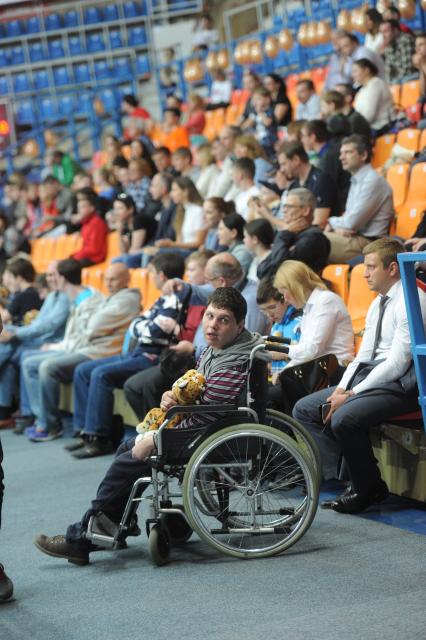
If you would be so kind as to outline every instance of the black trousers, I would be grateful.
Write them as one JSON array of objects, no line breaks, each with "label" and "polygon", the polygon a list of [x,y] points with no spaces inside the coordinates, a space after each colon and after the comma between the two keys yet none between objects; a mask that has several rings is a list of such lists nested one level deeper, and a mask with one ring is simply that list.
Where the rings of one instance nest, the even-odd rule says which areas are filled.
[{"label": "black trousers", "polygon": [[158,407],[160,403],[162,395],[166,390],[170,389],[171,385],[175,378],[171,379],[161,374],[160,365],[155,366],[131,376],[125,383],[123,387],[126,398],[139,420],[143,420],[145,416],[151,408]]}]

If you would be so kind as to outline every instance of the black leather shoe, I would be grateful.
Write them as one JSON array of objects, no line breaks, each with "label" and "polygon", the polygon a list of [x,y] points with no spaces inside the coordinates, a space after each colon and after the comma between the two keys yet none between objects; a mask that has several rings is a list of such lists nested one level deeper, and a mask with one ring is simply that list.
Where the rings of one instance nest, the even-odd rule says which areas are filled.
[{"label": "black leather shoe", "polygon": [[344,497],[349,495],[354,492],[351,484],[349,484],[341,495],[338,496],[338,497],[331,500],[322,501],[319,506],[323,509],[332,509],[334,503]]},{"label": "black leather shoe", "polygon": [[74,458],[79,459],[83,459],[107,455],[112,453],[116,450],[112,443],[107,441],[101,441],[97,439],[87,443],[86,442],[84,447],[78,449],[71,454]]},{"label": "black leather shoe", "polygon": [[8,601],[12,598],[13,594],[13,584],[12,582],[5,572],[2,564],[0,564],[0,604]]},{"label": "black leather shoe", "polygon": [[68,543],[64,535],[58,535],[50,537],[42,534],[35,539],[34,544],[39,550],[48,555],[54,557],[67,559],[70,563],[82,566],[89,564],[89,552],[78,548],[73,544]]},{"label": "black leather shoe", "polygon": [[387,486],[382,480],[378,485],[365,494],[357,493],[351,493],[347,495],[343,495],[339,498],[335,500],[331,506],[331,509],[340,513],[354,514],[362,512],[370,506],[384,501],[388,497],[389,493]]},{"label": "black leather shoe", "polygon": [[85,446],[87,443],[87,441],[80,437],[76,439],[75,439],[70,443],[64,446],[64,450],[68,451],[69,452],[73,452],[78,450]]}]

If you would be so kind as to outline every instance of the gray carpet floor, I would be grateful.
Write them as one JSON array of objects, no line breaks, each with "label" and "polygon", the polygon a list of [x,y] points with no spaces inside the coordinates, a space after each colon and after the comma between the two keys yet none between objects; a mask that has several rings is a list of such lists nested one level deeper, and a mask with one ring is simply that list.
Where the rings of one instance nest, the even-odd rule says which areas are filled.
[{"label": "gray carpet floor", "polygon": [[86,507],[112,457],[78,461],[62,450],[64,441],[41,444],[33,444],[4,430],[1,434],[5,454],[6,490],[0,546],[0,556],[15,584],[16,600],[0,606],[0,640],[105,640],[137,638],[155,640],[209,639],[214,640],[254,639],[288,640],[424,640],[426,636],[424,611],[425,561],[425,537],[369,520],[319,510],[313,525],[301,541],[281,556],[263,560],[242,561],[220,556],[195,538],[178,550],[173,550],[171,563],[161,568],[152,566],[148,557],[145,535],[131,540],[127,551],[92,553],[92,565],[80,568],[42,554],[31,544],[35,535],[63,533],[67,524],[78,519]]}]

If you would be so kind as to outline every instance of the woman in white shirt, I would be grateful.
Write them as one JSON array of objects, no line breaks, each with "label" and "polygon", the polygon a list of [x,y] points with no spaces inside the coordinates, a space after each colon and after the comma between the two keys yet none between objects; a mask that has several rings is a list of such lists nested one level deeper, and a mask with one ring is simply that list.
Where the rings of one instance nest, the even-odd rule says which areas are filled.
[{"label": "woman in white shirt", "polygon": [[220,170],[216,164],[216,160],[212,151],[212,145],[209,143],[203,143],[197,148],[196,155],[196,164],[201,170],[196,182],[196,187],[198,191],[203,198],[207,198],[210,186],[219,174]]},{"label": "woman in white shirt", "polygon": [[[298,309],[304,309],[300,325],[301,336],[299,343],[290,345],[288,354],[289,362],[288,368],[309,361],[326,354],[335,354],[341,368],[338,374],[339,378],[343,369],[354,356],[354,338],[351,320],[347,309],[342,299],[336,294],[328,290],[325,284],[318,275],[301,261],[287,260],[279,267],[274,280],[274,285],[283,296],[285,301]],[[302,384],[292,383],[288,389],[286,384],[285,393],[287,401],[286,405],[292,408],[297,400],[304,396],[306,392]]]},{"label": "woman in white shirt", "polygon": [[156,246],[161,248],[176,249],[181,250],[188,253],[197,248],[203,243],[207,232],[205,225],[202,206],[203,201],[200,195],[191,179],[186,177],[178,177],[173,180],[170,195],[173,202],[177,205],[174,223],[176,235],[176,240],[162,239],[156,241]]},{"label": "woman in white shirt", "polygon": [[383,45],[383,37],[380,31],[380,25],[384,19],[381,14],[376,8],[368,8],[365,12],[367,31],[365,38],[364,46],[373,51],[380,54],[382,53]]},{"label": "woman in white shirt", "polygon": [[352,75],[355,83],[362,86],[356,95],[354,103],[354,107],[357,112],[361,113],[368,122],[377,136],[386,133],[390,128],[395,117],[392,96],[388,84],[383,80],[377,76],[377,67],[370,61],[362,57],[361,59],[353,62],[352,69]]}]

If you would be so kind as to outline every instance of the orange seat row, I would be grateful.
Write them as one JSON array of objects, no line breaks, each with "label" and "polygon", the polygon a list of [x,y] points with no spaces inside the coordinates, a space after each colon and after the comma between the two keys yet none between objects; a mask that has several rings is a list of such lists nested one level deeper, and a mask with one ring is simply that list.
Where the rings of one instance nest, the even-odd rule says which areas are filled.
[{"label": "orange seat row", "polygon": [[[152,306],[162,293],[155,287],[150,274],[146,268],[130,269],[130,280],[129,287],[140,289],[142,300],[142,308],[147,309]],[[82,276],[83,285],[94,287],[106,295],[108,294],[104,284],[104,278],[105,268],[100,265],[97,265],[83,269]]]},{"label": "orange seat row", "polygon": [[422,131],[421,130],[413,128],[402,129],[398,134],[391,133],[378,137],[375,143],[372,163],[373,167],[378,168],[383,166],[391,156],[392,149],[395,143],[396,143],[409,150],[416,152],[426,147],[426,129]]},{"label": "orange seat row", "polygon": [[407,163],[393,165],[389,170],[387,174],[387,179],[392,188],[394,197],[394,205],[396,213],[396,222],[394,230],[394,234],[405,239],[412,237],[419,223],[426,208],[426,162],[417,164],[412,167]]},{"label": "orange seat row", "polygon": [[59,260],[70,257],[74,253],[81,247],[81,238],[79,234],[72,234],[70,235],[65,235],[54,238],[44,237],[36,239],[31,242],[31,258],[33,265],[37,272],[41,273],[45,272],[49,263],[53,260]]}]

